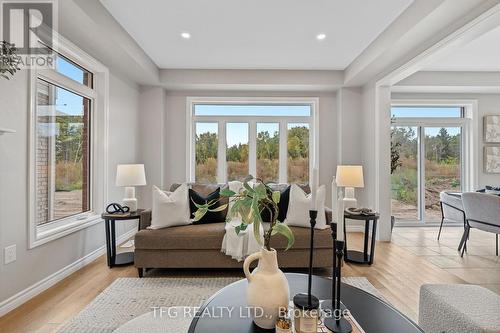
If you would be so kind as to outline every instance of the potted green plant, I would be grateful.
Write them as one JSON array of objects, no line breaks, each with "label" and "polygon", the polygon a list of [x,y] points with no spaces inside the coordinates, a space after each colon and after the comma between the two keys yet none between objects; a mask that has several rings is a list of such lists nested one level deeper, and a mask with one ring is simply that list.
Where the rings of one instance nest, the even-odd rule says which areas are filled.
[{"label": "potted green plant", "polygon": [[[294,235],[290,228],[282,221],[277,221],[279,209],[280,191],[274,191],[259,178],[252,187],[248,182],[254,178],[250,176],[245,181],[242,189],[239,193],[226,189],[221,191],[221,197],[228,197],[232,206],[228,214],[228,220],[235,218],[241,219],[241,224],[234,229],[237,234],[251,226],[256,240],[262,245],[261,251],[248,256],[245,260],[243,266],[244,272],[248,281],[247,300],[249,307],[254,310],[252,313],[255,324],[260,327],[266,329],[274,328],[279,315],[279,309],[287,308],[289,300],[289,286],[285,276],[278,266],[276,250],[271,248],[270,242],[272,237],[277,234],[283,235],[287,240],[287,246],[285,251],[291,248],[294,243]],[[221,205],[212,209],[219,199],[202,204],[196,204],[197,209],[194,220],[200,220],[208,211],[221,211],[227,208],[228,204]],[[267,209],[271,217],[269,227],[265,229],[262,238],[260,232],[262,223],[261,212]],[[252,261],[259,259],[258,267],[251,274],[249,268]]]},{"label": "potted green plant", "polygon": [[0,77],[7,79],[10,79],[9,75],[12,76],[14,75],[16,71],[20,70],[19,66],[20,58],[16,53],[17,50],[14,45],[9,43],[3,40],[0,44]]}]

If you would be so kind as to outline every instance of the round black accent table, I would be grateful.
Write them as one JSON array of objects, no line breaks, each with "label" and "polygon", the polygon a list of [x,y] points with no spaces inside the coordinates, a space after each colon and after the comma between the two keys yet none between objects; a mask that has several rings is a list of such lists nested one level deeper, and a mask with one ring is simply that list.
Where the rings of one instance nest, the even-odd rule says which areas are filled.
[{"label": "round black accent table", "polygon": [[101,216],[105,221],[106,240],[107,254],[107,263],[109,267],[129,265],[134,263],[134,252],[130,252],[116,253],[116,242],[115,225],[115,221],[132,220],[139,219],[141,213],[145,209],[138,209],[137,211],[124,214],[115,214],[103,213]]},{"label": "round black accent table", "polygon": [[[245,279],[229,285],[219,291],[214,295],[199,309],[198,314],[207,313],[222,314],[222,317],[217,315],[209,316],[196,316],[191,323],[188,333],[234,333],[273,332],[273,330],[264,330],[254,325],[252,319],[245,315],[247,303],[246,298],[247,280]],[[392,332],[403,333],[423,333],[419,327],[404,315],[382,300],[362,290],[343,283],[341,289],[342,300],[366,333],[388,333]],[[328,299],[331,294],[331,280],[313,275],[312,288],[312,293],[321,300]],[[290,288],[291,297],[300,292],[307,292],[307,274],[286,273]],[[233,309],[230,317],[227,311],[221,311],[217,309],[229,309]],[[240,316],[240,308],[244,315]]]},{"label": "round black accent table", "polygon": [[[379,218],[379,214],[369,215],[356,215],[345,212],[344,215],[344,228],[345,250],[344,249],[345,257],[345,261],[348,262],[360,264],[373,264],[375,249],[376,238],[377,222]],[[352,250],[347,249],[346,223],[346,219],[357,220],[364,221],[365,225],[364,238],[364,247],[363,252]],[[370,244],[370,252],[368,252],[370,221],[372,222],[372,228]]]}]

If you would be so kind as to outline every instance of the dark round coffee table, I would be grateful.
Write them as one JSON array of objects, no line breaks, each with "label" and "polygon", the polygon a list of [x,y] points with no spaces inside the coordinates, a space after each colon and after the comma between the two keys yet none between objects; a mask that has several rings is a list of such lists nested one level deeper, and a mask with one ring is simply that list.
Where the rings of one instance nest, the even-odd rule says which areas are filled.
[{"label": "dark round coffee table", "polygon": [[[197,316],[192,320],[188,333],[228,333],[273,332],[261,329],[255,325],[249,317],[239,315],[240,309],[244,309],[243,314],[246,314],[246,294],[247,280],[243,279],[227,286],[216,293],[201,307],[198,313],[207,313],[211,310],[212,316]],[[382,300],[362,290],[343,283],[341,288],[342,300],[366,333],[410,333],[423,332],[419,327],[404,315]],[[307,292],[307,274],[286,273],[290,288],[290,297],[300,292]],[[313,294],[322,300],[328,299],[331,294],[331,280],[321,277],[313,276]],[[230,317],[227,311],[219,309],[234,309]]]}]

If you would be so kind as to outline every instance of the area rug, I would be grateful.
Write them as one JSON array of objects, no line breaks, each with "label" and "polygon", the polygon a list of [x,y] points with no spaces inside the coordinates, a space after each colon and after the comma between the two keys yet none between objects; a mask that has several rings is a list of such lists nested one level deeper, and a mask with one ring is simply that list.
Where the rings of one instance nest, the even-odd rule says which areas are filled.
[{"label": "area rug", "polygon": [[[164,307],[183,306],[199,306],[212,295],[225,286],[241,279],[240,277],[193,278],[120,278],[116,280],[90,303],[87,307],[60,329],[58,333],[111,333],[125,323],[139,316],[152,311],[154,307],[160,306]],[[345,277],[342,281],[364,290],[378,297],[383,298],[380,293],[365,277]]]}]

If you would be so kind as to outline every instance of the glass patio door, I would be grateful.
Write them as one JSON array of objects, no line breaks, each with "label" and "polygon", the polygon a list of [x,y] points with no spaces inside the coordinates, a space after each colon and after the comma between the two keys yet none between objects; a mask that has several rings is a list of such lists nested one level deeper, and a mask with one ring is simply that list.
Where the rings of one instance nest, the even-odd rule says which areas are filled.
[{"label": "glass patio door", "polygon": [[441,220],[441,215],[439,193],[442,191],[455,191],[460,192],[462,187],[462,165],[461,161],[462,141],[462,132],[461,127],[424,127],[423,132],[425,136],[423,147],[425,156],[423,168],[423,172],[425,181],[424,194],[425,201],[424,218],[424,222],[437,222]]},{"label": "glass patio door", "polygon": [[398,161],[391,175],[392,197],[391,203],[392,213],[399,222],[413,222],[428,223],[439,222],[441,218],[441,213],[438,194],[442,191],[461,191],[463,184],[463,166],[462,159],[463,143],[462,126],[437,125],[427,126],[404,126],[399,124],[392,127],[392,134],[393,150],[398,154]]}]

